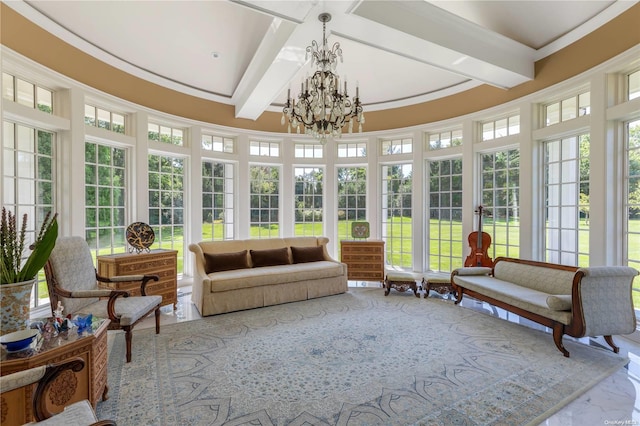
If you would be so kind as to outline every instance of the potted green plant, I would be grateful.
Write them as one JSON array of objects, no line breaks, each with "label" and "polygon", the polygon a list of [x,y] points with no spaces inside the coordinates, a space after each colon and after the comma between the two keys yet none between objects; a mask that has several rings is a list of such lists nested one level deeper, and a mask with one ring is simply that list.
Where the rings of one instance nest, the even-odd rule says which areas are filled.
[{"label": "potted green plant", "polygon": [[57,215],[47,214],[34,241],[28,248],[32,251],[24,261],[27,220],[27,214],[23,216],[20,228],[18,228],[17,218],[12,212],[3,207],[0,228],[0,301],[1,327],[0,334],[6,334],[24,328],[29,317],[29,302],[32,288],[38,273],[45,265],[55,244],[58,234]]}]

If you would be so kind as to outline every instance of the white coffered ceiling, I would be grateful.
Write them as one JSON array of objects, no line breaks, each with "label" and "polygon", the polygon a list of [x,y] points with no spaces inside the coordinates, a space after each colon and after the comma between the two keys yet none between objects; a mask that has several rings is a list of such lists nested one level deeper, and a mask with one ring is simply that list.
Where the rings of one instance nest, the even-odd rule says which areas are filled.
[{"label": "white coffered ceiling", "polygon": [[314,40],[321,41],[322,26],[317,17],[322,12],[332,13],[332,19],[327,25],[329,43],[340,42],[345,62],[339,64],[336,72],[347,79],[352,90],[357,83],[366,111],[412,104],[451,94],[482,84],[510,88],[534,78],[534,61],[554,52],[596,29],[633,5],[636,1],[579,1],[446,1],[396,0],[328,1],[310,0],[156,1],[48,1],[4,1],[12,8],[64,40],[108,63],[158,84],[208,99],[235,105],[236,117],[256,119],[266,110],[281,111],[288,87],[296,92],[303,77],[313,71],[305,60],[305,48]]}]

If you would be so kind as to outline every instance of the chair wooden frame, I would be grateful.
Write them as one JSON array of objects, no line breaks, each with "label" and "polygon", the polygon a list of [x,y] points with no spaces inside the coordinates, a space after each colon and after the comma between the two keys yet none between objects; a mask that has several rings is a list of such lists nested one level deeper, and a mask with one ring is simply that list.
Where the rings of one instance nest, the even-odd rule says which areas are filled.
[{"label": "chair wooden frame", "polygon": [[[51,412],[47,407],[47,396],[50,387],[63,372],[69,370],[75,372],[81,371],[85,366],[85,362],[82,358],[76,357],[58,363],[37,367],[3,376],[0,380],[8,384],[3,383],[1,387],[3,392],[7,392],[24,386],[28,386],[37,383],[32,398],[32,412],[36,422],[40,422],[58,415],[64,416],[64,414],[56,413]],[[102,420],[93,423],[89,426],[116,426],[115,422],[111,420]],[[87,408],[91,405],[87,403]],[[95,412],[93,416],[95,419]]]},{"label": "chair wooden frame", "polygon": [[[118,297],[122,297],[126,298],[130,296],[129,291],[107,289],[78,291],[70,291],[60,287],[51,263],[48,261],[45,265],[45,272],[51,306],[52,314],[59,301],[59,297],[72,298],[108,298],[107,307],[108,315],[111,322],[108,329],[123,330],[125,332],[126,350],[126,362],[131,362],[132,330],[136,324],[146,318],[151,311],[144,315],[137,321],[129,325],[122,325],[120,322],[120,317],[116,315],[115,304]],[[101,283],[109,282],[140,281],[141,285],[141,295],[146,296],[146,286],[149,281],[159,281],[159,275],[146,275],[114,277],[109,278],[100,276],[96,270],[95,275],[99,287]],[[154,307],[156,335],[160,333],[160,303]]]}]

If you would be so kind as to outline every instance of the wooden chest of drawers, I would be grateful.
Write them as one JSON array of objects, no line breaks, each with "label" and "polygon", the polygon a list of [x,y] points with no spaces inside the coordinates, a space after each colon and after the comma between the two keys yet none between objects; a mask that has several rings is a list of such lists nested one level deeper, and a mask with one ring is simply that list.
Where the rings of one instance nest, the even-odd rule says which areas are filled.
[{"label": "wooden chest of drawers", "polygon": [[341,243],[341,261],[347,265],[348,280],[379,281],[384,283],[384,259],[385,255],[384,248],[384,241],[380,240],[371,240],[353,241],[343,240]]},{"label": "wooden chest of drawers", "polygon": [[[174,304],[175,309],[177,302],[177,250],[156,249],[148,253],[131,254],[127,253],[101,256],[97,256],[97,266],[98,274],[105,277],[145,274],[154,274],[159,276],[159,282],[152,281],[147,284],[147,294],[162,296],[162,305]],[[115,283],[104,283],[100,285],[113,289],[130,291],[133,296],[140,295],[139,282],[119,282]]]}]

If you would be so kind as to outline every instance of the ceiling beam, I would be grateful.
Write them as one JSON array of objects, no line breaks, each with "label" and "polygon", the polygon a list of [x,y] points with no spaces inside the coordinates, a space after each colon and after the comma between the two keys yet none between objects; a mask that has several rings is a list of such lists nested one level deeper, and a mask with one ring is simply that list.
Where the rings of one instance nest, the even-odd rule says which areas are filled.
[{"label": "ceiling beam", "polygon": [[244,118],[256,120],[288,83],[304,63],[304,46],[296,46],[293,42],[301,37],[295,34],[301,32],[301,26],[279,18],[274,18],[268,33],[266,34],[234,92],[231,99],[235,107],[236,118]]},{"label": "ceiling beam", "polygon": [[[395,2],[375,2],[362,1],[354,10],[352,16],[364,18],[369,22],[358,31],[344,36],[410,57],[439,68],[502,88],[509,88],[533,79],[535,50],[515,41],[465,20],[425,1]],[[350,23],[350,27],[358,28],[354,23]],[[373,23],[381,24],[374,28]]]},{"label": "ceiling beam", "polygon": [[[318,33],[317,13],[330,12],[333,18],[328,29],[331,33],[433,66],[479,82],[506,89],[533,79],[535,50],[469,22],[429,3],[416,1],[404,2],[394,1],[328,2],[321,4],[314,2],[298,2],[238,1],[238,3],[274,17],[273,22],[232,97],[232,101],[236,106],[236,117],[256,120],[290,83],[307,61],[305,50]],[[292,7],[289,11],[283,7],[288,4]]]},{"label": "ceiling beam", "polygon": [[311,11],[318,4],[305,1],[255,1],[233,0],[238,4],[274,17],[272,23],[232,96],[232,103],[236,105],[235,110],[236,118],[242,118],[256,120],[269,106],[274,100],[289,84],[299,70],[307,61],[305,56],[306,48],[317,29],[317,22],[313,19],[309,19],[305,22]]}]

